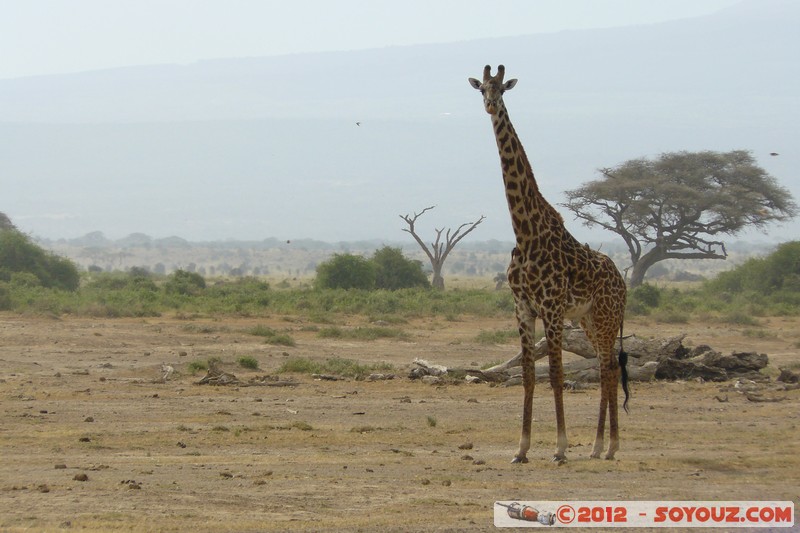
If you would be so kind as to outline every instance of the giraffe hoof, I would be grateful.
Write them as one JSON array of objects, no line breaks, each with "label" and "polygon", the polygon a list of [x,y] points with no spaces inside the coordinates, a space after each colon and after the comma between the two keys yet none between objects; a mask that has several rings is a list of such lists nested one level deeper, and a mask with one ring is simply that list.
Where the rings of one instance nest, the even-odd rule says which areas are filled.
[{"label": "giraffe hoof", "polygon": [[600,453],[595,453],[593,452],[590,456],[591,459],[599,459],[600,457]]},{"label": "giraffe hoof", "polygon": [[561,465],[566,464],[567,460],[566,456],[555,454],[552,460],[552,462],[559,464],[557,465]]},{"label": "giraffe hoof", "polygon": [[511,464],[522,463],[528,463],[528,460],[526,456],[516,456],[512,459]]}]

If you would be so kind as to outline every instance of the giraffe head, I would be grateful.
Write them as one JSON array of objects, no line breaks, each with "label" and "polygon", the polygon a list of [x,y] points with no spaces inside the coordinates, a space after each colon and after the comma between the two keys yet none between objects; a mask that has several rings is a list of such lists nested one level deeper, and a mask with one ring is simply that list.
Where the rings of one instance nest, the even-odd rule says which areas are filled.
[{"label": "giraffe head", "polygon": [[484,69],[483,78],[482,82],[474,78],[469,78],[469,83],[483,95],[485,108],[488,114],[496,114],[502,105],[502,96],[504,92],[513,88],[517,84],[517,79],[512,79],[506,82],[503,81],[505,70],[504,65],[498,65],[496,76],[491,76],[491,67],[487,64]]}]

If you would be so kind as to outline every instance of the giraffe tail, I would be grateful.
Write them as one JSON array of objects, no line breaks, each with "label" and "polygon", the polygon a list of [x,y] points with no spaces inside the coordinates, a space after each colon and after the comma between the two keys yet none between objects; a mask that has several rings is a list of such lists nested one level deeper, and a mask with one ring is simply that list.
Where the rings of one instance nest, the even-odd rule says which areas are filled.
[{"label": "giraffe tail", "polygon": [[628,413],[628,402],[630,394],[628,384],[628,374],[627,367],[628,353],[623,350],[623,326],[621,323],[620,328],[620,350],[618,356],[618,362],[621,372],[621,380],[622,386],[625,396],[623,407],[626,413]]}]

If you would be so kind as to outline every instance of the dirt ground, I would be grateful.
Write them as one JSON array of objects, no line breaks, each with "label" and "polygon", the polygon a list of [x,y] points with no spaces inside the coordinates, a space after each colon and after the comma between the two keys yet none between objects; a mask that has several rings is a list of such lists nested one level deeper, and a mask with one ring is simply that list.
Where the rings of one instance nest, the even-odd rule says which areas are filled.
[{"label": "dirt ground", "polygon": [[[552,396],[548,385],[536,387],[533,443],[528,464],[510,464],[519,437],[522,388],[472,384],[427,385],[404,377],[415,356],[449,366],[481,365],[506,360],[516,353],[516,344],[483,345],[474,340],[479,331],[512,329],[512,320],[480,319],[418,321],[398,326],[408,334],[407,340],[358,341],[323,339],[300,319],[281,317],[250,319],[130,319],[32,318],[0,314],[0,531],[42,530],[139,531],[451,531],[492,530],[494,500],[784,500],[800,501],[800,391],[766,391],[765,396],[785,396],[785,402],[751,403],[729,383],[665,382],[632,384],[631,414],[621,414],[621,448],[614,461],[589,460],[599,398],[597,386],[565,395],[570,461],[560,466],[550,461],[556,443]],[[657,324],[639,320],[626,323],[626,333],[664,337],[686,331],[688,345],[708,344],[718,351],[759,351],[771,356],[767,373],[777,377],[777,366],[800,367],[800,321],[796,318],[771,319],[760,334],[721,324]],[[298,383],[293,387],[197,385],[204,373],[190,374],[187,363],[219,356],[241,380],[273,373],[289,355],[323,359],[335,356],[366,362],[389,362],[398,369],[398,379],[383,381],[318,381],[307,375],[281,375]],[[256,324],[290,332],[296,347],[272,346],[245,331]],[[248,371],[235,363],[240,356],[256,357],[261,368]],[[166,383],[159,382],[162,362],[172,365],[176,371]],[[355,317],[345,327],[361,324]]]}]

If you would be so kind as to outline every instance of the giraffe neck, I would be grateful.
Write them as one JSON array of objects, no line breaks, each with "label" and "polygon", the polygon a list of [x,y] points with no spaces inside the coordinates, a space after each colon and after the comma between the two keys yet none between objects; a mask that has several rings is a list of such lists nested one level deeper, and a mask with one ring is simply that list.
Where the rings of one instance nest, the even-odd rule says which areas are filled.
[{"label": "giraffe neck", "polygon": [[499,154],[508,205],[518,246],[524,249],[537,234],[543,218],[553,210],[541,195],[530,164],[522,145],[510,120],[505,106],[501,105],[497,113],[492,115],[492,123],[496,138]]}]

